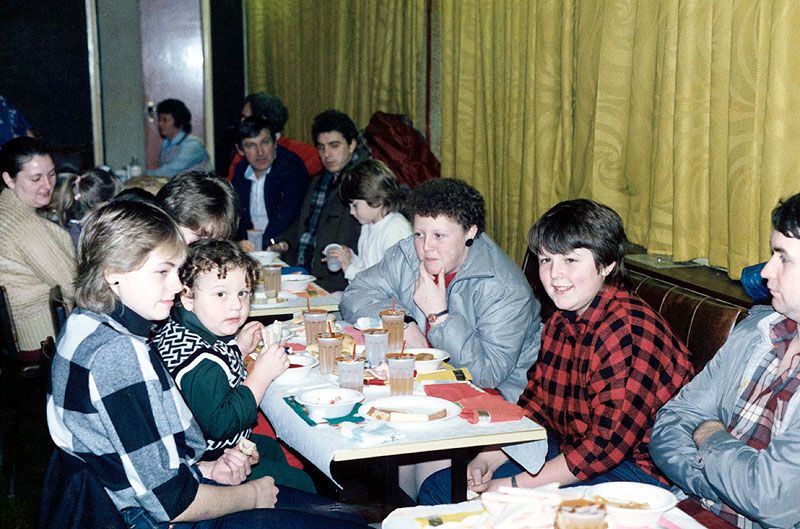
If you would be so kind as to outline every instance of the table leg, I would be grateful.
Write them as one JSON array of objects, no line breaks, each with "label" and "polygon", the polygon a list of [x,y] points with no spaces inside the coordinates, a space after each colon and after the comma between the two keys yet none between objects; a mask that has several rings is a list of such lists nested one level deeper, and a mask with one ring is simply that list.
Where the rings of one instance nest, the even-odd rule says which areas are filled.
[{"label": "table leg", "polygon": [[399,482],[399,463],[397,458],[389,457],[382,457],[386,481],[384,489],[384,505],[389,513],[393,509],[401,506],[400,498],[402,493]]},{"label": "table leg", "polygon": [[451,503],[457,503],[466,501],[467,487],[467,465],[472,458],[473,449],[457,449],[453,451],[451,459]]}]

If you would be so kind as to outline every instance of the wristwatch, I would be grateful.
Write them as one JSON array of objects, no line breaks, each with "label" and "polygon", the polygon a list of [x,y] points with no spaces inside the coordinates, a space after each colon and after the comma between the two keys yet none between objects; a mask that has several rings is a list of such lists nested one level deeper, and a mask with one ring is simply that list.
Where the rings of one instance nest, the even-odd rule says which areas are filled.
[{"label": "wristwatch", "polygon": [[434,323],[438,320],[437,319],[449,313],[449,309],[444,309],[443,311],[436,313],[431,313],[427,315],[427,319],[429,323]]}]

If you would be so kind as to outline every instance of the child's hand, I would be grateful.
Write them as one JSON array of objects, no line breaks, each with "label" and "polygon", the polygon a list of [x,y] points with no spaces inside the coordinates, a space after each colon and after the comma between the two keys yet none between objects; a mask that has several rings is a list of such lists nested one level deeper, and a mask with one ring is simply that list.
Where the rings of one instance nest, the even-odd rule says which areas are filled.
[{"label": "child's hand", "polygon": [[247,378],[253,377],[267,385],[289,368],[289,359],[285,352],[283,347],[276,343],[273,343],[261,351],[254,363],[251,373]]},{"label": "child's hand", "polygon": [[343,270],[346,271],[352,262],[353,252],[349,247],[345,246],[341,246],[341,248],[333,248],[329,250],[332,257],[340,261]]},{"label": "child's hand", "polygon": [[237,334],[236,339],[237,344],[244,357],[245,357],[254,351],[255,347],[262,338],[261,330],[265,326],[257,321],[252,321],[243,326]]}]

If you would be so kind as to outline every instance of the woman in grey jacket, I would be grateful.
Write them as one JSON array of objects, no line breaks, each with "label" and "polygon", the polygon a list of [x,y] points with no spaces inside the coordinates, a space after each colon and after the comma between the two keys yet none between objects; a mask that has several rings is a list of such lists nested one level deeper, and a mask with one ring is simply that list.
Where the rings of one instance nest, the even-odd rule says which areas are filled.
[{"label": "woman in grey jacket", "polygon": [[427,181],[411,193],[407,208],[413,222],[413,235],[390,248],[378,264],[359,273],[344,293],[340,306],[344,320],[353,321],[360,317],[376,317],[381,310],[393,305],[404,309],[411,320],[404,333],[409,347],[434,347],[448,351],[453,366],[469,368],[476,384],[483,388],[497,388],[508,401],[516,402],[526,384],[526,373],[536,359],[539,351],[541,324],[539,312],[540,307],[519,267],[484,233],[484,200],[476,189],[457,179],[441,178]]}]

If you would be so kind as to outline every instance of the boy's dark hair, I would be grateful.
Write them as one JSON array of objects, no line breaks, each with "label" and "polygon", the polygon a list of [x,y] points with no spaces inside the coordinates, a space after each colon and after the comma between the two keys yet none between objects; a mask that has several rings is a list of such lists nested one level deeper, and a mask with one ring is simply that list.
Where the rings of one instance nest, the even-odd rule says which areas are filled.
[{"label": "boy's dark hair", "polygon": [[543,250],[553,254],[563,255],[579,248],[585,248],[591,251],[598,271],[616,262],[614,270],[606,277],[605,283],[619,282],[625,277],[624,256],[627,240],[621,218],[614,210],[604,205],[585,199],[576,199],[558,203],[549,210],[534,224],[529,233],[528,240],[531,251],[538,254]]},{"label": "boy's dark hair", "polygon": [[795,194],[787,199],[779,201],[778,205],[772,210],[772,221],[773,229],[790,238],[800,238],[800,194]]},{"label": "boy's dark hair", "polygon": [[124,201],[139,202],[151,204],[155,204],[156,196],[152,193],[141,187],[132,187],[124,189],[115,195],[113,199],[115,201]]},{"label": "boy's dark hair", "polygon": [[339,189],[341,199],[346,203],[358,199],[365,200],[371,207],[385,207],[387,212],[400,211],[405,198],[405,192],[400,186],[394,174],[382,161],[369,158],[357,162],[347,169],[344,173],[343,179]]},{"label": "boy's dark hair", "polygon": [[282,132],[289,117],[287,108],[277,96],[263,92],[259,92],[248,95],[245,99],[243,104],[249,104],[251,109],[251,116],[264,118],[269,122],[271,131],[274,135]]},{"label": "boy's dark hair", "polygon": [[182,101],[175,99],[166,99],[158,103],[155,111],[159,114],[168,114],[172,116],[175,121],[175,126],[188,134],[192,132],[191,117],[191,113],[186,105]]},{"label": "boy's dark hair", "polygon": [[319,134],[336,131],[340,132],[348,144],[357,139],[358,135],[358,130],[352,119],[346,114],[337,110],[329,109],[319,114],[314,118],[311,131],[313,141],[316,145]]},{"label": "boy's dark hair", "polygon": [[467,231],[474,224],[477,228],[476,238],[485,230],[485,202],[479,191],[462,180],[451,178],[435,178],[425,182],[411,192],[406,207],[412,222],[415,215],[434,218],[441,215],[448,217],[460,225]]},{"label": "boy's dark hair", "polygon": [[264,118],[253,115],[243,120],[239,125],[238,138],[238,144],[241,149],[245,139],[252,138],[259,136],[263,130],[267,131],[273,142],[276,142],[276,131],[272,131],[272,124]]},{"label": "boy's dark hair", "polygon": [[178,225],[193,231],[205,238],[231,239],[238,230],[238,198],[230,183],[218,177],[212,172],[191,171],[179,174],[162,187],[156,196],[156,203],[172,217]]},{"label": "boy's dark hair", "polygon": [[179,271],[180,278],[185,290],[185,294],[190,296],[196,280],[201,273],[217,270],[217,277],[222,279],[226,277],[228,271],[240,268],[244,270],[248,287],[252,289],[259,279],[260,269],[260,264],[242,250],[239,245],[231,241],[208,239],[200,239],[189,245],[187,258]]}]

